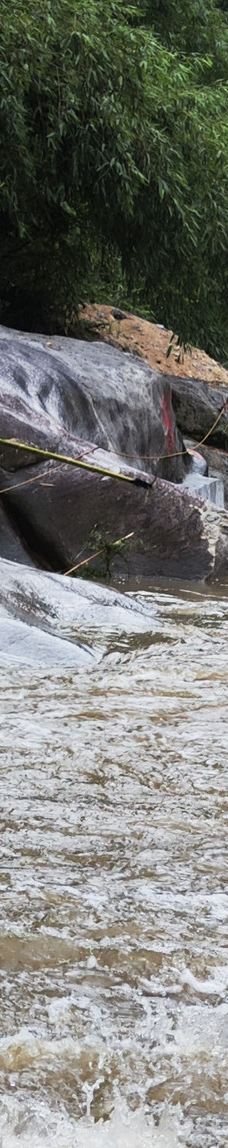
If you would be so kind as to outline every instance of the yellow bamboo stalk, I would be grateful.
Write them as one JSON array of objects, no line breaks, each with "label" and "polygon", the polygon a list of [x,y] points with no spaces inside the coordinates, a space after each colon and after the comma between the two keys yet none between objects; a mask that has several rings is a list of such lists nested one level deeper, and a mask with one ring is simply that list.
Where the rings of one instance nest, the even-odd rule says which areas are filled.
[{"label": "yellow bamboo stalk", "polygon": [[133,484],[139,484],[144,486],[151,485],[151,481],[150,477],[141,478],[140,475],[133,477],[118,472],[112,471],[105,467],[86,462],[80,458],[76,458],[62,454],[53,451],[45,450],[34,445],[30,445],[19,440],[0,437],[0,444],[19,449],[46,459],[53,460],[77,467],[86,471]]}]

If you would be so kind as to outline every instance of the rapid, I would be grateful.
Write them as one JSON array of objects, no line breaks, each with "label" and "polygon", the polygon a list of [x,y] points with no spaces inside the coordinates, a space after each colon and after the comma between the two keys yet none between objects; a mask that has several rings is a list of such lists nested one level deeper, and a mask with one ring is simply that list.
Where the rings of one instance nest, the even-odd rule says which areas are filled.
[{"label": "rapid", "polygon": [[93,649],[93,661],[73,661],[74,622],[60,610],[61,641],[51,660],[43,647],[34,661],[5,640],[0,665],[1,702],[0,1037],[0,1148],[187,1148],[225,1148],[228,1142],[228,1103],[227,802],[228,745],[227,722],[227,663],[228,607],[227,588],[180,585],[130,585],[119,609],[119,592],[115,589],[108,616],[102,617],[102,587],[94,587],[95,598],[101,596],[100,616],[85,606],[81,636],[85,649]]}]

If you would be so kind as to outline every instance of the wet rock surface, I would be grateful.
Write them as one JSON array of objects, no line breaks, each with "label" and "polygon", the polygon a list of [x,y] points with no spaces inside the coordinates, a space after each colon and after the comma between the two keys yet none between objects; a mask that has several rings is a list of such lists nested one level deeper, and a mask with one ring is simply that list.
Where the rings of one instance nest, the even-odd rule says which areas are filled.
[{"label": "wet rock surface", "polygon": [[210,444],[227,451],[228,447],[228,388],[223,386],[222,390],[193,378],[177,378],[173,376],[170,380],[172,393],[172,400],[178,425],[184,435],[191,435],[198,441],[206,435],[210,436]]},{"label": "wet rock surface", "polygon": [[[0,385],[1,435],[65,454],[117,474],[121,473],[135,481],[127,483],[55,461],[50,462],[5,445],[0,448],[0,478],[2,525],[0,548],[2,557],[29,562],[61,572],[89,558],[94,551],[102,551],[92,566],[94,575],[120,578],[164,576],[193,579],[225,576],[228,568],[228,516],[199,499],[196,492],[177,485],[185,474],[182,444],[172,405],[172,394],[182,431],[192,430],[195,416],[201,432],[217,417],[221,394],[197,382],[192,399],[192,381],[165,377],[153,371],[143,362],[102,343],[87,343],[59,337],[51,340],[43,336],[29,336],[0,329]],[[113,549],[113,544],[130,533],[133,537],[121,548]],[[218,430],[222,443],[227,443],[224,416]]]},{"label": "wet rock surface", "polygon": [[[215,447],[211,447],[205,444],[200,448],[203,456],[206,461],[207,465],[210,470],[210,474],[212,475],[220,476],[222,480],[224,489],[224,503],[226,508],[228,505],[228,454],[223,450],[216,449]],[[228,414],[227,416],[227,422],[228,420]]]},{"label": "wet rock surface", "polygon": [[[103,551],[92,563],[92,572],[98,576],[117,576],[126,581],[132,577],[162,576],[192,578],[216,577],[226,573],[228,556],[228,514],[217,510],[184,489],[156,478],[148,488],[127,484],[62,465],[55,469],[55,464],[50,462],[43,467],[41,483],[39,467],[33,468],[33,485],[16,487],[11,477],[12,488],[3,497],[14,518],[19,524],[36,554],[41,553],[44,561],[51,568],[62,572],[82,561],[89,559],[94,552]],[[113,548],[114,542],[130,533],[132,537],[121,547]],[[20,471],[22,483],[27,471]],[[105,554],[109,551],[105,566]]]},{"label": "wet rock surface", "polygon": [[0,559],[0,617],[1,639],[1,664],[10,661],[46,666],[50,664],[61,670],[65,667],[91,668],[101,660],[108,650],[110,634],[115,630],[116,635],[147,632],[147,620],[142,609],[127,596],[123,597],[120,593],[79,579],[63,578],[58,575],[33,569],[19,563]]},{"label": "wet rock surface", "polygon": [[[182,449],[182,442],[177,429],[171,401],[170,381],[156,376],[146,364],[101,343],[90,343],[55,337],[55,349],[46,337],[17,337],[16,333],[0,329],[0,374],[2,435],[16,438],[31,434],[41,448],[47,436],[54,449],[57,443],[67,445],[67,437],[81,439],[105,450],[119,454],[126,464],[158,473],[170,480],[179,481],[185,472],[181,456],[169,457]],[[9,454],[1,450],[1,466],[9,466]]]}]

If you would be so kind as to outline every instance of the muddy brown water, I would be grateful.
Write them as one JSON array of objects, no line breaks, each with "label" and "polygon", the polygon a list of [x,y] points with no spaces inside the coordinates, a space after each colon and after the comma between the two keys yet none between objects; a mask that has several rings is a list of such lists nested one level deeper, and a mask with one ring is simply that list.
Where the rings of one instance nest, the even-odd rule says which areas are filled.
[{"label": "muddy brown water", "polygon": [[[80,670],[27,667],[12,660],[0,667],[1,696],[0,1043],[0,1148],[139,1148],[224,1148],[228,1144],[227,1005],[228,975],[227,932],[228,910],[227,879],[227,661],[228,607],[227,588],[211,590],[159,586],[128,589],[147,617],[147,631],[139,634],[110,631],[108,650],[98,665]],[[90,618],[84,636],[90,637]]]}]

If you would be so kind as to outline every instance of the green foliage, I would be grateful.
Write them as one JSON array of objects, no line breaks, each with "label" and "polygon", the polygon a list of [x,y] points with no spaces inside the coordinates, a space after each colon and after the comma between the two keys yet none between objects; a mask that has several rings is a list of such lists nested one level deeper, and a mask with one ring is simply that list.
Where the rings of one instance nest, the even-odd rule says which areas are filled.
[{"label": "green foliage", "polygon": [[[87,543],[83,548],[80,555],[80,561],[69,571],[65,572],[77,577],[77,576],[91,579],[99,577],[103,581],[110,580],[112,572],[112,563],[116,555],[116,551],[123,552],[126,560],[129,553],[130,541],[134,535],[134,531],[116,540],[112,540],[99,529],[95,527],[90,532]],[[81,557],[85,550],[92,551],[88,558]]]},{"label": "green foliage", "polygon": [[[141,16],[145,25],[153,28],[158,34],[162,41],[169,49],[178,50],[182,56],[210,56],[210,60],[213,78],[228,79],[228,26],[221,9],[223,5],[213,0],[177,0],[167,3],[167,0],[141,0]],[[227,0],[223,2],[227,5]]]},{"label": "green foliage", "polygon": [[0,241],[1,245],[0,290],[2,321],[13,322],[19,326],[50,329],[63,322],[82,297],[95,297],[135,307],[178,331],[181,342],[198,342],[218,356],[228,357],[227,311],[228,157],[227,75],[228,66],[227,15],[213,0],[175,0],[168,6],[164,0],[141,0],[133,5],[120,0],[48,0],[1,0],[0,43]]}]

